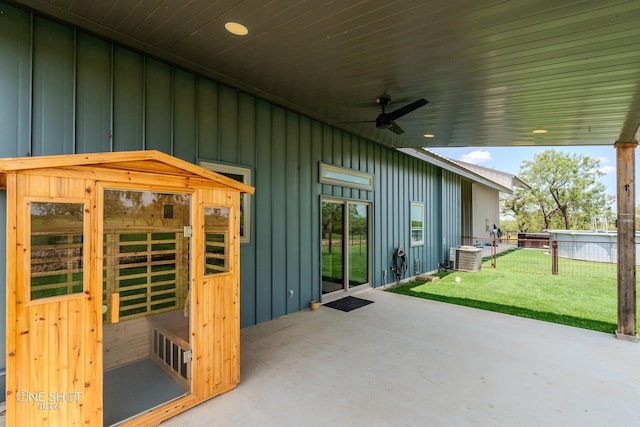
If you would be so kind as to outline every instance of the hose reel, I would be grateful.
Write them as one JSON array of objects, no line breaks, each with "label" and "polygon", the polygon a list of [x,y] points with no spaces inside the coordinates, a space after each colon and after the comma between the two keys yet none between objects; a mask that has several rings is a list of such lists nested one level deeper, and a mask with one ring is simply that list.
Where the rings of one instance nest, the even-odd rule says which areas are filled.
[{"label": "hose reel", "polygon": [[399,246],[394,252],[393,254],[391,270],[394,273],[395,281],[398,282],[403,278],[406,272],[407,268],[407,260],[405,252],[403,246]]}]

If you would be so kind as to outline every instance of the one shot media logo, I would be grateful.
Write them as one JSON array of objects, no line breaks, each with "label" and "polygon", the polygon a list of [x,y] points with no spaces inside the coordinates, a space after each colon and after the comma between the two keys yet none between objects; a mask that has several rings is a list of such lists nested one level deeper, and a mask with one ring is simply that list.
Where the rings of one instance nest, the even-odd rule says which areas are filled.
[{"label": "one shot media logo", "polygon": [[62,405],[76,403],[80,403],[82,392],[58,392],[52,391],[48,392],[42,391],[34,391],[18,390],[16,393],[16,400],[20,403],[33,403],[37,404],[39,410],[57,410],[61,409]]}]

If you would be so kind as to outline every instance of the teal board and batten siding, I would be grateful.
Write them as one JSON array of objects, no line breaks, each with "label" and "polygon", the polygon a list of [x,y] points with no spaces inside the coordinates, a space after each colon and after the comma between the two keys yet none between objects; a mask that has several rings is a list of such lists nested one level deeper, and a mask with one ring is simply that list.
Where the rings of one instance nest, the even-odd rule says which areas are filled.
[{"label": "teal board and batten siding", "polygon": [[[379,286],[392,280],[390,269],[393,250],[402,244],[407,251],[410,275],[417,259],[422,272],[435,269],[443,259],[444,248],[460,238],[460,177],[400,152],[347,133],[212,80],[28,12],[0,2],[0,128],[0,157],[153,149],[159,150],[194,163],[205,160],[250,168],[256,193],[251,199],[251,242],[241,245],[241,324],[247,326],[307,308],[311,299],[320,299],[320,218],[322,197],[364,201],[372,203],[372,286]],[[320,162],[374,174],[374,191],[362,190],[319,183],[318,171]],[[416,201],[425,203],[425,245],[410,247],[410,203]],[[0,252],[6,253],[4,225],[0,230]],[[4,208],[0,214],[0,225],[7,223]],[[0,193],[0,204],[6,204],[6,194]]]},{"label": "teal board and batten siding", "polygon": [[460,176],[452,172],[445,170],[441,170],[442,178],[440,181],[441,187],[441,192],[440,199],[442,200],[440,224],[442,228],[442,234],[441,251],[439,254],[439,259],[447,259],[449,247],[460,245],[461,241],[462,227],[462,209],[463,204],[462,195],[462,185]]}]

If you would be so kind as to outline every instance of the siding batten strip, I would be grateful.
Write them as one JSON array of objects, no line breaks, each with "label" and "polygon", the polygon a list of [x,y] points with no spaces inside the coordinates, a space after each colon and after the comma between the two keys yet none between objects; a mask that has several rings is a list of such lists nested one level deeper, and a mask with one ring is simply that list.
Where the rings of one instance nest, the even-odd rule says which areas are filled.
[{"label": "siding batten strip", "polygon": [[110,105],[109,112],[110,110],[109,137],[109,151],[112,152],[114,151],[114,132],[115,96],[114,92],[115,90],[114,77],[115,79],[115,59],[115,47],[112,41],[110,48],[110,101]]},{"label": "siding batten strip", "polygon": [[73,55],[72,74],[73,72],[72,81],[72,119],[71,117],[72,125],[72,133],[71,131],[72,140],[71,144],[72,150],[72,154],[76,154],[78,152],[77,141],[77,124],[76,126],[77,116],[78,76],[78,58],[77,35],[77,31],[75,28],[73,31]]},{"label": "siding batten strip", "polygon": [[33,89],[35,84],[34,68],[35,46],[34,12],[32,11],[30,15],[30,26],[29,30],[30,38],[30,58],[29,71],[30,75],[29,78],[30,82],[29,93],[29,101],[28,128],[29,136],[28,134],[29,150],[26,154],[27,157],[33,155],[34,149],[33,130],[34,122],[33,118],[34,104],[34,93]]},{"label": "siding batten strip", "polygon": [[147,149],[147,137],[146,133],[147,119],[147,111],[146,107],[147,93],[146,89],[147,81],[147,58],[143,56],[142,61],[142,85],[141,83],[142,109],[141,143],[143,151]]}]

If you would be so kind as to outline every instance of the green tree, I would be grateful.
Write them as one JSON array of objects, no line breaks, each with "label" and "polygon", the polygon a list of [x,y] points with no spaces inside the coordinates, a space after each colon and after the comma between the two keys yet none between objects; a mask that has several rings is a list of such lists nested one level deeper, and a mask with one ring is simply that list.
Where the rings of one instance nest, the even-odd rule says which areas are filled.
[{"label": "green tree", "polygon": [[514,218],[515,229],[508,231],[534,232],[539,231],[545,228],[544,223],[544,215],[540,215],[541,212],[537,205],[537,198],[528,190],[526,191],[517,191],[511,196],[501,194],[501,212],[503,216],[508,216]]},{"label": "green tree", "polygon": [[322,202],[322,239],[326,241],[328,246],[328,254],[333,254],[334,234],[338,235],[342,238],[343,209],[343,205],[338,203]]},{"label": "green tree", "polygon": [[503,214],[513,216],[522,231],[536,231],[540,229],[562,228],[567,229],[590,229],[593,218],[612,218],[612,213],[609,205],[612,198],[606,195],[605,186],[597,179],[604,174],[600,171],[600,161],[583,155],[567,154],[551,149],[534,155],[533,161],[523,161],[518,175],[531,186],[530,190],[517,189],[510,197],[505,198],[502,207]]}]

